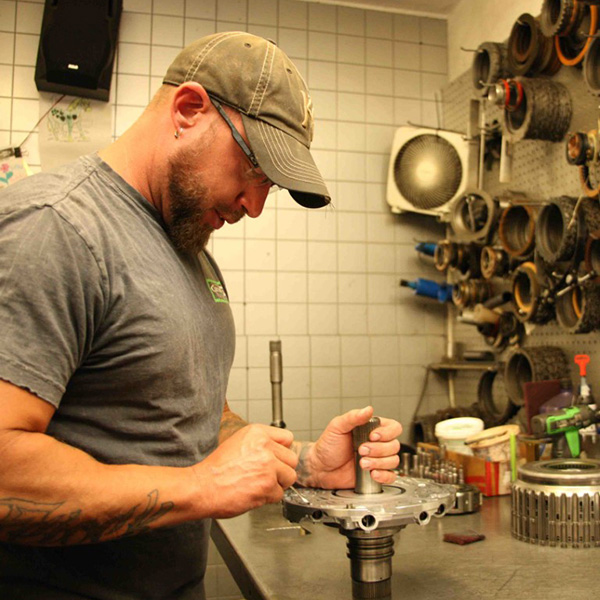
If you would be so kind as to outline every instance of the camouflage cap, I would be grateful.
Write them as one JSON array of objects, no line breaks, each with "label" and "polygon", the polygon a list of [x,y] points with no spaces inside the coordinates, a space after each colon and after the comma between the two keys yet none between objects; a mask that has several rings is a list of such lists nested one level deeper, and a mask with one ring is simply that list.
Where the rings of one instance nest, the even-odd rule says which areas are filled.
[{"label": "camouflage cap", "polygon": [[309,150],[313,135],[312,101],[305,82],[288,56],[271,41],[245,32],[226,32],[206,36],[192,43],[181,51],[167,70],[163,83],[177,85],[190,81],[199,82],[212,97],[237,110],[241,114],[248,140],[262,170],[273,183],[288,190],[296,202],[308,208],[320,208],[330,203],[330,194]]}]

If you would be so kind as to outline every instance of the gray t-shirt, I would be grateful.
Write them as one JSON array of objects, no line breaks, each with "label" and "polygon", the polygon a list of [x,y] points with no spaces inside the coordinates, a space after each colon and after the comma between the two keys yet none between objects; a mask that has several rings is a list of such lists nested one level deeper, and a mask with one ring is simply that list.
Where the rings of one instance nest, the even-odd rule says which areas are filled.
[{"label": "gray t-shirt", "polygon": [[[0,378],[27,389],[58,408],[46,433],[85,451],[103,463],[187,466],[201,460],[216,448],[220,418],[234,352],[235,335],[232,316],[219,271],[206,253],[192,259],[177,252],[166,234],[161,217],[151,204],[95,155],[82,158],[53,173],[38,174],[4,190],[0,196]],[[64,598],[133,599],[202,598],[201,583],[205,569],[208,522],[199,521],[105,543],[49,548],[17,544],[0,544],[0,598]]]}]

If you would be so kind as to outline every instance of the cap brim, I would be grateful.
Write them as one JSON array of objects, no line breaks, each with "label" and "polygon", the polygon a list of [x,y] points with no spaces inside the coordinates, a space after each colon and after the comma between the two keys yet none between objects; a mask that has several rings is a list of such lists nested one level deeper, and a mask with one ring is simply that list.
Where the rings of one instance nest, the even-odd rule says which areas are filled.
[{"label": "cap brim", "polygon": [[331,200],[328,190],[308,148],[290,135],[264,121],[250,117],[242,113],[242,117],[246,133],[252,149],[263,172],[273,183],[289,191],[291,196],[301,205],[307,208],[320,208],[329,204]]}]

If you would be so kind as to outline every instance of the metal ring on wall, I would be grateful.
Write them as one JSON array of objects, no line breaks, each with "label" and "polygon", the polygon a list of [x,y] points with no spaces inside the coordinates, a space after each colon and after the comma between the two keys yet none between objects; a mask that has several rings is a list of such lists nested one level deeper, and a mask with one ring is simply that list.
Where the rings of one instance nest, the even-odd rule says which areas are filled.
[{"label": "metal ring on wall", "polygon": [[472,279],[467,281],[461,281],[453,285],[452,290],[452,298],[453,302],[457,307],[462,308],[473,306],[477,304],[482,303],[492,296],[492,290],[490,282],[486,280],[476,280]]},{"label": "metal ring on wall", "polygon": [[[589,28],[585,31],[581,32],[577,31],[578,27],[574,27],[568,35],[554,36],[554,44],[559,61],[566,66],[579,66],[590,51],[591,45],[598,28],[598,9],[595,5],[590,7],[584,7],[584,11],[589,14]],[[580,23],[586,16],[584,13],[581,18]]]},{"label": "metal ring on wall", "polygon": [[538,20],[528,13],[521,14],[512,27],[507,44],[509,69],[516,75],[530,76],[541,75],[554,75],[561,67],[552,38],[548,38],[543,35]]},{"label": "metal ring on wall", "polygon": [[532,139],[558,142],[562,141],[568,131],[572,115],[572,102],[568,89],[563,84],[547,79],[533,79],[521,77],[514,79],[523,86],[524,97],[519,107],[513,110],[504,109],[504,121],[503,132],[509,142],[516,142],[526,139]]},{"label": "metal ring on wall", "polygon": [[524,383],[551,380],[560,380],[561,385],[564,389],[571,387],[570,366],[568,359],[564,351],[560,348],[552,346],[541,346],[532,348],[519,348],[513,351],[505,365],[504,380],[507,392],[513,404],[523,406],[525,401],[523,387]]},{"label": "metal ring on wall", "polygon": [[509,76],[507,60],[507,49],[505,44],[493,42],[484,42],[478,47],[474,57],[471,69],[473,86],[476,93],[484,98],[487,94],[489,86],[500,79]]},{"label": "metal ring on wall", "polygon": [[576,0],[544,0],[541,11],[539,24],[543,35],[550,38],[556,35],[568,35],[574,28],[579,26],[584,12],[584,6]]},{"label": "metal ring on wall", "polygon": [[482,276],[486,279],[491,279],[495,277],[503,277],[509,272],[509,261],[507,253],[503,250],[499,248],[495,248],[491,246],[484,246],[482,249],[480,259],[480,264]]},{"label": "metal ring on wall", "polygon": [[591,232],[588,236],[585,247],[584,262],[586,272],[593,275],[596,282],[600,282],[600,230],[596,230]]},{"label": "metal ring on wall", "polygon": [[511,283],[512,301],[515,313],[518,319],[523,322],[528,322],[542,324],[546,323],[554,318],[554,308],[548,298],[544,296],[542,286],[539,280],[536,265],[532,262],[526,262],[518,266],[513,272],[511,278]]},{"label": "metal ring on wall", "polygon": [[[518,407],[513,404],[507,394],[504,383],[503,373],[500,371],[485,371],[479,380],[477,392],[477,404],[487,427],[491,427],[501,425],[507,422],[516,412]],[[503,369],[504,365],[499,365],[499,369]]]},{"label": "metal ring on wall", "polygon": [[600,38],[590,38],[590,46],[585,57],[583,67],[583,78],[588,91],[595,96],[600,96]]},{"label": "metal ring on wall", "polygon": [[487,192],[477,189],[468,189],[453,203],[449,218],[451,226],[456,238],[463,242],[484,241],[488,239],[495,223],[497,215],[497,204]]},{"label": "metal ring on wall", "polygon": [[560,326],[567,331],[574,334],[585,333],[595,330],[600,326],[600,287],[596,282],[588,281],[581,284],[576,284],[569,288],[564,292],[557,296],[556,301],[556,317]]},{"label": "metal ring on wall", "polygon": [[597,133],[596,129],[588,132],[578,132],[570,133],[566,141],[566,159],[569,164],[579,166],[584,165],[590,161],[595,160],[597,153],[596,145]]},{"label": "metal ring on wall", "polygon": [[542,258],[549,267],[553,267],[556,263],[571,260],[576,252],[581,220],[573,217],[578,199],[566,196],[552,200],[541,208],[537,219],[535,240],[536,248]]},{"label": "metal ring on wall", "polygon": [[461,254],[462,250],[459,245],[448,240],[442,240],[438,242],[434,251],[433,261],[436,269],[441,272],[445,272],[452,266],[456,266],[456,265],[460,259],[459,254]]},{"label": "metal ring on wall", "polygon": [[498,231],[499,239],[503,249],[511,256],[524,258],[530,255],[533,250],[535,243],[535,224],[537,211],[533,206],[514,204],[505,208],[501,215],[498,227]]}]

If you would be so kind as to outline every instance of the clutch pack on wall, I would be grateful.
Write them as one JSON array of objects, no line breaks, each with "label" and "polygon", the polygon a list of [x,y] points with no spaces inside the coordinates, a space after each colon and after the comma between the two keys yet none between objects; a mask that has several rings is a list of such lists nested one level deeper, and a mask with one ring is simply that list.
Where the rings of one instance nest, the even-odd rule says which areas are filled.
[{"label": "clutch pack on wall", "polygon": [[108,101],[122,6],[122,0],[46,0],[45,4],[35,74],[35,82],[38,90],[65,94]]}]

